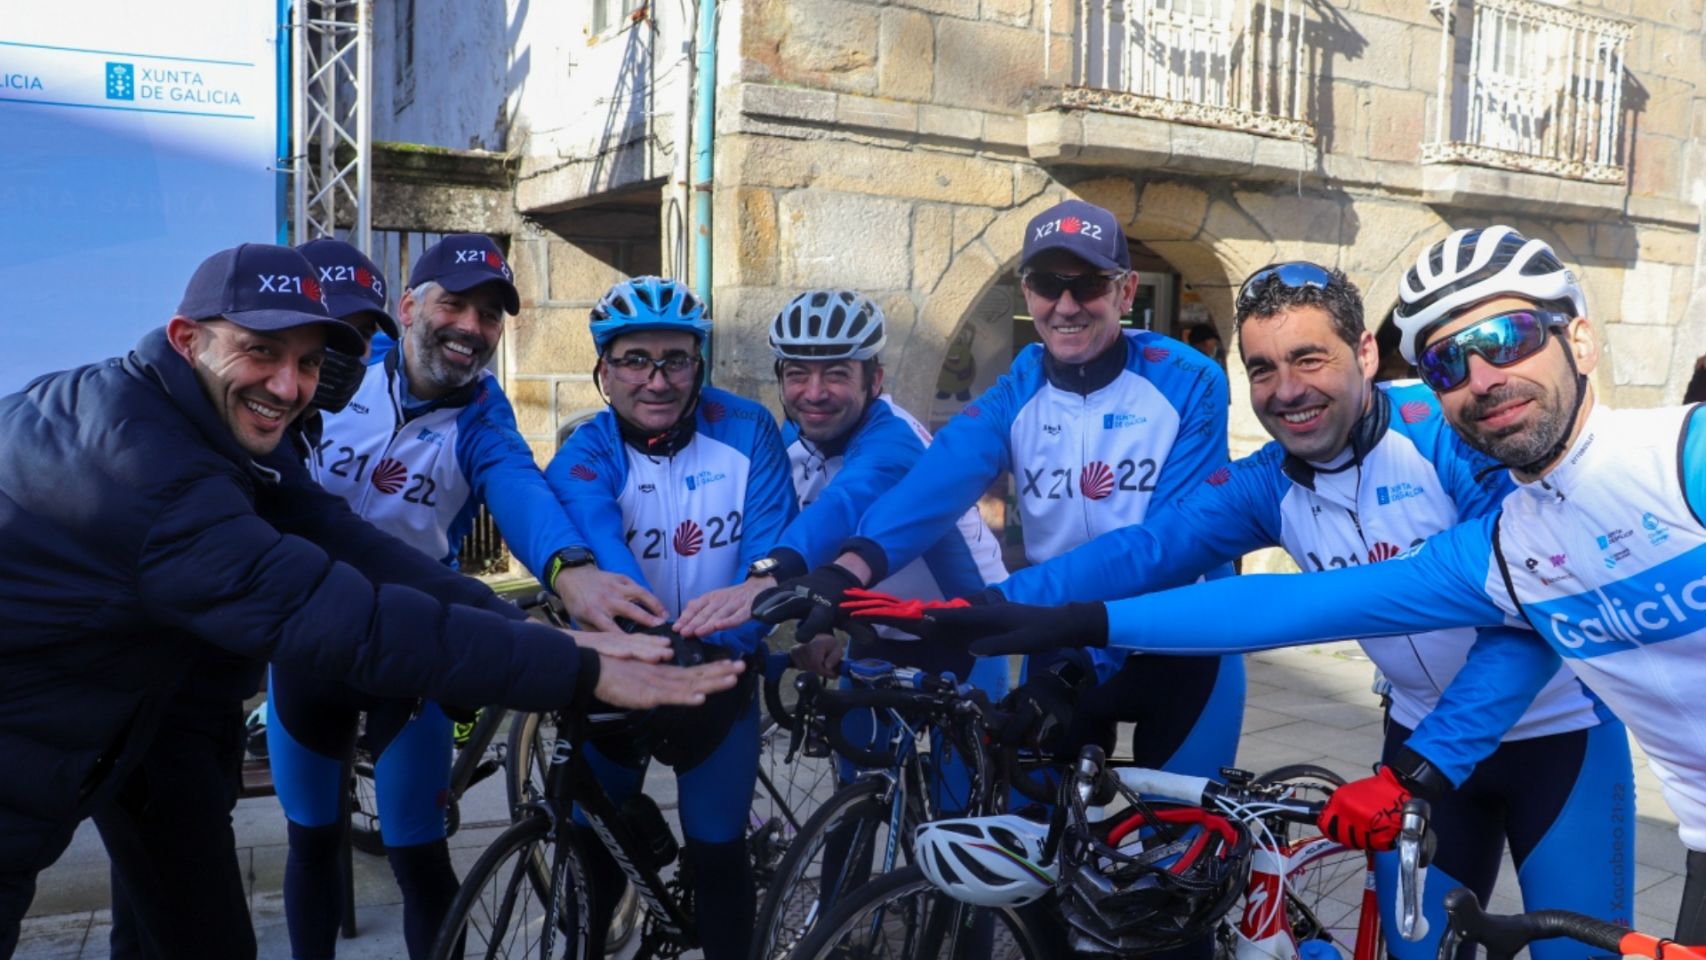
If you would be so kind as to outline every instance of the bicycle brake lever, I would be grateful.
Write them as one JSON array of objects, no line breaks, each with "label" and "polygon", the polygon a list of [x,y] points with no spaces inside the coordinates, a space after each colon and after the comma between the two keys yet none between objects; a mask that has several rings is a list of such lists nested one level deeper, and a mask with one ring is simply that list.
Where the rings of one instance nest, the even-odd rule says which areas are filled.
[{"label": "bicycle brake lever", "polygon": [[1404,940],[1414,942],[1424,938],[1429,926],[1422,909],[1422,895],[1426,880],[1427,868],[1432,853],[1428,829],[1429,807],[1425,800],[1414,798],[1404,804],[1398,846],[1400,866],[1398,888],[1397,931]]}]

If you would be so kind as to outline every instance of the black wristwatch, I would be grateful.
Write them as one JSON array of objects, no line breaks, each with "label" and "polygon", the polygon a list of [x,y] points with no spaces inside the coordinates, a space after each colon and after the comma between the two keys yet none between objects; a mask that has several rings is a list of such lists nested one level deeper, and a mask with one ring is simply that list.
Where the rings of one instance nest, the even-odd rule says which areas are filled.
[{"label": "black wristwatch", "polygon": [[547,588],[552,587],[558,575],[564,570],[594,564],[596,559],[592,552],[584,546],[575,546],[562,549],[553,554],[547,566],[545,584]]},{"label": "black wristwatch", "polygon": [[1404,745],[1400,747],[1390,763],[1386,764],[1401,784],[1417,796],[1427,799],[1434,799],[1454,789],[1455,785],[1424,756]]},{"label": "black wristwatch", "polygon": [[774,576],[781,565],[780,561],[772,557],[763,557],[750,564],[747,570],[748,579],[767,576]]}]

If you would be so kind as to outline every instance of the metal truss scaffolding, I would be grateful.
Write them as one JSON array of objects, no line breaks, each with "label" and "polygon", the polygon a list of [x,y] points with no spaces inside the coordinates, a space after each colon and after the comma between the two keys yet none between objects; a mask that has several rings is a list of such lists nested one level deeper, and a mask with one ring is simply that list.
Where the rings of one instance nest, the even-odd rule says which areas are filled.
[{"label": "metal truss scaffolding", "polygon": [[292,5],[292,140],[294,183],[293,243],[323,237],[339,237],[367,252],[371,247],[371,172],[372,10],[370,0],[296,0]]}]

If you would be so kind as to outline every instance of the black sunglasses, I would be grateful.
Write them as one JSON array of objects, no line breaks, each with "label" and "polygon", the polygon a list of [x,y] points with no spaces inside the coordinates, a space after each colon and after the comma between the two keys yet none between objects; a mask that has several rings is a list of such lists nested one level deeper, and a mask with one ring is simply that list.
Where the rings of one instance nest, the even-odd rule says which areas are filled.
[{"label": "black sunglasses", "polygon": [[1047,300],[1058,300],[1064,292],[1070,291],[1075,301],[1085,303],[1096,300],[1108,294],[1115,284],[1126,276],[1125,271],[1111,274],[1093,273],[1067,275],[1043,271],[1027,271],[1021,275],[1022,283],[1035,294]]},{"label": "black sunglasses", "polygon": [[1446,392],[1461,386],[1469,378],[1468,361],[1472,354],[1496,367],[1507,367],[1537,354],[1546,344],[1549,327],[1567,325],[1571,318],[1563,313],[1534,310],[1515,310],[1485,318],[1429,345],[1418,356],[1417,368],[1421,379],[1436,392]]},{"label": "black sunglasses", "polygon": [[1251,274],[1240,288],[1234,307],[1241,314],[1253,306],[1259,295],[1259,288],[1276,277],[1282,285],[1291,289],[1309,287],[1324,289],[1330,285],[1333,279],[1328,270],[1314,263],[1305,261],[1293,261],[1268,265]]}]

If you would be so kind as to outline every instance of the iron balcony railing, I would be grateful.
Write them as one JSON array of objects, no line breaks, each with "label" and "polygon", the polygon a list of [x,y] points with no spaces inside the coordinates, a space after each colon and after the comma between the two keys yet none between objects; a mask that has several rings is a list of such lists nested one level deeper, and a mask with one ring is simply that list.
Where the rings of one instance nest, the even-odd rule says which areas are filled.
[{"label": "iron balcony railing", "polygon": [[1433,0],[1442,22],[1433,140],[1423,145],[1423,163],[1463,163],[1614,184],[1624,184],[1626,163],[1621,112],[1625,46],[1633,30],[1629,24],[1535,0]]},{"label": "iron balcony railing", "polygon": [[1306,3],[1298,0],[1048,0],[1076,5],[1070,79],[1062,91],[1062,104],[1299,140],[1313,140],[1310,64],[1315,53],[1306,42],[1309,21]]}]

